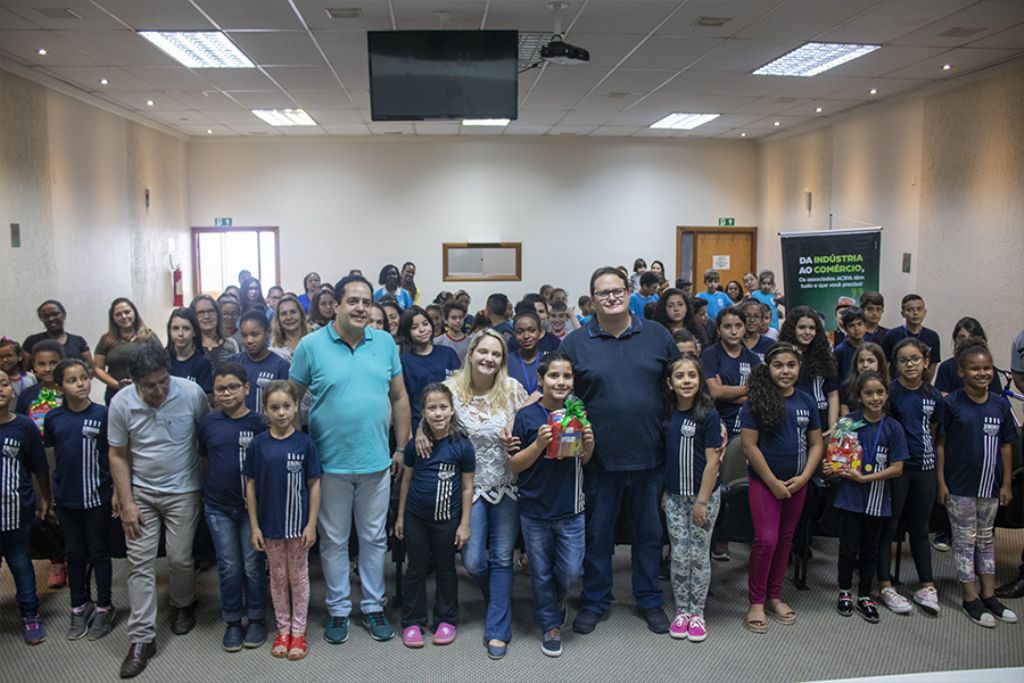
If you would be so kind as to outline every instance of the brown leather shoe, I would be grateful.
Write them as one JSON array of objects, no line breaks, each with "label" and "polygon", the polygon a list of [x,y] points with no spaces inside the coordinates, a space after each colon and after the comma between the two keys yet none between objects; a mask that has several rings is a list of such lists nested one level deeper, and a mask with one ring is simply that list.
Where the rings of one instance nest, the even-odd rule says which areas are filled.
[{"label": "brown leather shoe", "polygon": [[171,629],[175,635],[184,635],[188,633],[195,627],[196,621],[194,612],[198,602],[193,602],[190,606],[181,608],[173,607]]},{"label": "brown leather shoe", "polygon": [[1016,578],[1005,584],[995,589],[995,594],[997,597],[1010,599],[1024,597],[1024,572],[1021,572]]},{"label": "brown leather shoe", "polygon": [[143,642],[133,642],[130,647],[129,651],[122,663],[120,669],[120,678],[125,679],[132,678],[140,674],[145,670],[149,659],[156,656],[157,652],[155,642],[141,643]]}]

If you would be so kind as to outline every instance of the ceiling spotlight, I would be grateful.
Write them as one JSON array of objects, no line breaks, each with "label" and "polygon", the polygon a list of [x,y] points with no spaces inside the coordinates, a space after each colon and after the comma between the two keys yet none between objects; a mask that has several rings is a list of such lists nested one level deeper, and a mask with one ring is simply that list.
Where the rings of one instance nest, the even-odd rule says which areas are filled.
[{"label": "ceiling spotlight", "polygon": [[779,121],[775,121],[773,125],[776,127],[777,127],[781,126],[781,122]]},{"label": "ceiling spotlight", "polygon": [[823,110],[823,108],[821,107],[817,107],[815,110],[816,113],[821,113]]},{"label": "ceiling spotlight", "polygon": [[744,132],[740,134],[741,137],[745,137],[748,135]]},{"label": "ceiling spotlight", "polygon": [[213,134],[213,130],[211,129],[207,129],[206,133],[209,135],[211,135]]},{"label": "ceiling spotlight", "polygon": [[155,104],[153,100],[147,100],[146,103],[147,106],[154,106],[154,104]]},{"label": "ceiling spotlight", "polygon": [[99,84],[103,85],[107,85],[109,84],[109,80],[106,78],[102,78],[99,80]]},{"label": "ceiling spotlight", "polygon": [[952,69],[954,67],[950,64],[944,64],[942,68],[944,71],[948,71]]},{"label": "ceiling spotlight", "polygon": [[44,48],[40,48],[36,50],[36,51],[38,55],[43,56],[47,55],[47,50]]},{"label": "ceiling spotlight", "polygon": [[872,88],[869,92],[870,95],[876,95],[878,92],[879,91],[875,88]]}]

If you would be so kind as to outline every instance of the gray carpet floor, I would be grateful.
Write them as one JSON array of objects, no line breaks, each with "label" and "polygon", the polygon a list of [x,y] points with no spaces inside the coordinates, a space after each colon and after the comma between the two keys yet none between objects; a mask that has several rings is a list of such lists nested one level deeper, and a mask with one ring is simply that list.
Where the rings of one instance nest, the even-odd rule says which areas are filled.
[{"label": "gray carpet floor", "polygon": [[[484,604],[478,591],[463,573],[460,585],[461,622],[457,641],[450,646],[408,650],[396,639],[386,643],[373,642],[365,630],[354,623],[348,643],[332,646],[322,640],[323,584],[317,560],[311,563],[310,653],[306,659],[295,663],[272,658],[269,647],[230,654],[222,651],[216,570],[201,571],[197,579],[199,625],[189,635],[176,637],[169,632],[165,569],[161,560],[158,654],[139,681],[297,681],[301,680],[448,681],[749,681],[804,681],[861,676],[1024,665],[1024,623],[984,629],[969,622],[959,609],[959,590],[949,553],[933,555],[943,613],[934,619],[917,610],[909,616],[897,616],[882,608],[881,624],[870,625],[855,616],[844,619],[834,612],[836,540],[820,538],[814,540],[809,591],[797,591],[788,581],[783,596],[799,614],[797,624],[787,627],[771,620],[768,634],[756,635],[744,630],[747,546],[733,545],[731,562],[713,562],[712,594],[707,601],[708,641],[695,644],[649,633],[632,608],[628,548],[620,547],[615,558],[616,600],[609,617],[590,636],[566,635],[559,660],[543,656],[532,618],[528,575],[517,574],[513,601],[514,640],[504,661],[489,661],[482,646]],[[50,590],[45,587],[47,564],[36,564],[43,613],[50,639],[34,648],[23,644],[10,572],[0,571],[0,682],[113,680],[129,644],[122,610],[116,630],[98,642],[64,640],[68,619],[68,589]],[[1013,576],[1024,539],[1024,531],[1000,530],[997,535],[998,581]],[[114,560],[114,604],[126,607],[126,563]],[[908,551],[904,557],[904,581],[916,581]],[[1024,599],[1007,603],[1024,618]],[[673,613],[669,584],[665,582],[667,612]],[[398,621],[398,608],[388,608],[391,619]]]}]

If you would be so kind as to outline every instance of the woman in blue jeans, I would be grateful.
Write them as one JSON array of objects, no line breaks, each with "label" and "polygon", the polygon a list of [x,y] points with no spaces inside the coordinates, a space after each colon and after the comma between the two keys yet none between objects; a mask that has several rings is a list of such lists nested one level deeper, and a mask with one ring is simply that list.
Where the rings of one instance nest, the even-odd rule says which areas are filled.
[{"label": "woman in blue jeans", "polygon": [[[488,655],[493,659],[503,658],[511,638],[511,592],[513,577],[513,551],[518,532],[518,494],[514,475],[508,468],[508,457],[502,445],[502,437],[507,438],[516,413],[526,402],[527,395],[519,382],[508,376],[506,368],[507,349],[502,336],[489,328],[481,331],[471,340],[464,363],[445,383],[453,392],[455,412],[467,429],[476,454],[476,468],[470,526],[470,539],[463,549],[463,562],[467,571],[480,587],[488,604],[484,636]],[[418,432],[418,452],[423,456],[422,434]],[[429,456],[429,442],[425,451]]]}]

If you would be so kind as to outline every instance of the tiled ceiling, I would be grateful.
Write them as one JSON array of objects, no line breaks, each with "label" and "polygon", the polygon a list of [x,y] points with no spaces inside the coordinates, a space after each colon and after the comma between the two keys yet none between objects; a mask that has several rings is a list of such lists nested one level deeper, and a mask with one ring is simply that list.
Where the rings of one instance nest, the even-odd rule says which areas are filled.
[{"label": "tiled ceiling", "polygon": [[[559,17],[566,42],[589,49],[591,61],[584,65],[543,65],[520,74],[518,119],[505,128],[473,128],[473,135],[563,135],[759,138],[812,123],[816,117],[828,116],[1024,55],[1024,0],[569,0]],[[463,130],[456,122],[375,123],[370,120],[366,30],[440,29],[443,19],[451,29],[514,29],[524,33],[552,33],[557,18],[546,0],[0,0],[0,54],[46,81],[54,78],[122,109],[193,136],[429,134],[456,135]],[[254,69],[189,69],[178,65],[134,32],[136,30],[223,30],[258,67]],[[809,40],[882,44],[878,51],[812,78],[752,76],[753,70]],[[250,108],[304,107],[319,125],[312,128],[273,128],[251,114]],[[676,111],[722,114],[719,118],[690,132],[649,129],[650,123]],[[326,9],[358,10],[356,18],[331,18]]]}]

